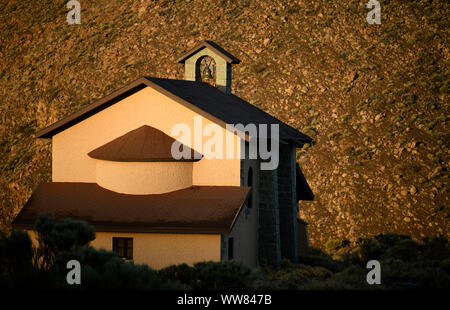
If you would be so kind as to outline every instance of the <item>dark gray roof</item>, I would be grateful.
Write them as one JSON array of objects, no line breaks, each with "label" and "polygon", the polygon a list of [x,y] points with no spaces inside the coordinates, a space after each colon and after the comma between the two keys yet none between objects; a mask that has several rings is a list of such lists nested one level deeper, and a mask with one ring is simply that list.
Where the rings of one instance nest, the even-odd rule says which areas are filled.
[{"label": "dark gray roof", "polygon": [[214,116],[228,124],[243,124],[244,126],[252,123],[257,125],[262,124],[279,124],[280,128],[280,137],[285,140],[294,140],[300,144],[311,142],[311,138],[303,134],[274,117],[242,99],[232,94],[227,94],[206,83],[188,81],[182,80],[166,79],[146,77],[149,80],[160,86],[175,95],[181,98]]},{"label": "dark gray roof", "polygon": [[156,78],[150,77],[141,77],[98,101],[89,105],[69,116],[37,132],[36,136],[40,138],[49,138],[62,131],[134,93],[148,86],[170,97],[176,101],[182,103],[188,103],[193,105],[228,124],[238,124],[247,125],[252,123],[256,125],[265,124],[279,124],[280,138],[283,142],[290,143],[300,146],[305,143],[310,143],[312,139],[242,99],[234,95],[225,93],[206,83],[181,80]]}]

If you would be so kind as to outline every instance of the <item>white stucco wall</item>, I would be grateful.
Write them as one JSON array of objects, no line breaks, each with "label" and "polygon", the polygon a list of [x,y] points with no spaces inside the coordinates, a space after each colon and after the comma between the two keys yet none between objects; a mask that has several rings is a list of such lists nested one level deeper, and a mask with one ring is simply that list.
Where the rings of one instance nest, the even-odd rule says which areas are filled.
[{"label": "white stucco wall", "polygon": [[96,180],[97,184],[107,189],[120,193],[141,195],[150,194],[159,194],[178,190],[192,186],[193,166],[193,162],[115,162],[111,161],[97,160],[96,167]]}]

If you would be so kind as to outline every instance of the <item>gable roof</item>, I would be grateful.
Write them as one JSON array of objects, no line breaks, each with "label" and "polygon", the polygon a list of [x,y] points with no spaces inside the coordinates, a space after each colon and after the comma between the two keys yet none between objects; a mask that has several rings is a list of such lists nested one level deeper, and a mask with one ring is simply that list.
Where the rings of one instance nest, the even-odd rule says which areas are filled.
[{"label": "gable roof", "polygon": [[291,143],[300,146],[306,143],[310,143],[312,139],[242,99],[232,94],[227,94],[206,83],[182,80],[156,78],[150,77],[142,77],[115,91],[109,95],[89,105],[61,120],[37,132],[36,135],[39,138],[50,138],[54,135],[72,126],[146,87],[150,87],[176,101],[184,105],[192,105],[202,110],[212,116],[228,124],[242,124],[245,126],[249,124],[261,125],[262,124],[279,124],[279,129],[280,139],[286,143]]},{"label": "gable roof", "polygon": [[196,53],[200,50],[204,48],[208,48],[223,58],[229,63],[236,64],[240,63],[240,60],[215,43],[211,41],[204,41],[193,48],[186,52],[177,59],[178,64],[179,63],[184,63],[186,59]]},{"label": "gable roof", "polygon": [[187,146],[182,144],[183,150],[187,149],[190,155],[190,159],[176,159],[172,157],[171,147],[176,140],[157,129],[147,125],[144,125],[121,136],[91,151],[88,155],[92,158],[111,161],[128,162],[170,162],[193,161],[197,161],[201,159],[202,155]]},{"label": "gable roof", "polygon": [[180,190],[162,194],[142,195],[134,195],[122,194],[105,189],[94,183],[75,183],[54,182],[39,185],[13,222],[13,228],[31,229],[40,213],[45,213],[60,218],[82,219],[94,225],[96,231],[128,232],[205,233],[226,233],[230,232],[250,191],[250,187],[228,186],[195,186]]}]

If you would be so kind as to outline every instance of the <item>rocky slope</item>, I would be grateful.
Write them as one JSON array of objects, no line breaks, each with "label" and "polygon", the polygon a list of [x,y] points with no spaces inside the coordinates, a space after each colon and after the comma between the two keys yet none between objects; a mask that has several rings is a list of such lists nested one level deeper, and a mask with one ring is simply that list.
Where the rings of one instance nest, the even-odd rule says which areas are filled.
[{"label": "rocky slope", "polygon": [[381,0],[381,25],[369,25],[366,20],[368,11],[363,0],[333,1],[329,0],[241,1],[221,0],[133,1],[81,0],[81,25],[67,25],[67,0],[46,0],[35,2],[10,0],[0,3],[0,212],[2,230],[7,230],[12,219],[38,184],[51,179],[51,143],[34,139],[33,133],[142,75],[183,79],[183,67],[174,62],[178,55],[202,40],[214,40],[242,60],[233,70],[233,89],[236,94],[314,138],[314,143],[298,151],[298,159],[316,196],[314,202],[300,202],[300,216],[308,221],[312,245],[322,247],[328,239],[354,239],[388,231],[410,234],[418,239],[439,234],[449,235],[448,155],[450,138],[449,125],[449,20],[450,6],[446,0]]}]

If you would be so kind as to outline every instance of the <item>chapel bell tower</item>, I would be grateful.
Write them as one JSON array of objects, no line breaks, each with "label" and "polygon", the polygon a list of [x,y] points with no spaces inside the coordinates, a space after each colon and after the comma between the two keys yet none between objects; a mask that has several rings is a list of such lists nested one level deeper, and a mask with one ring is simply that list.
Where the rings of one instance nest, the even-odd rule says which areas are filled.
[{"label": "chapel bell tower", "polygon": [[185,65],[185,80],[203,82],[210,84],[227,94],[231,94],[231,90],[232,70],[231,65],[240,63],[240,60],[232,55],[222,48],[213,42],[209,41],[204,41],[179,57],[180,58],[176,61]]}]

